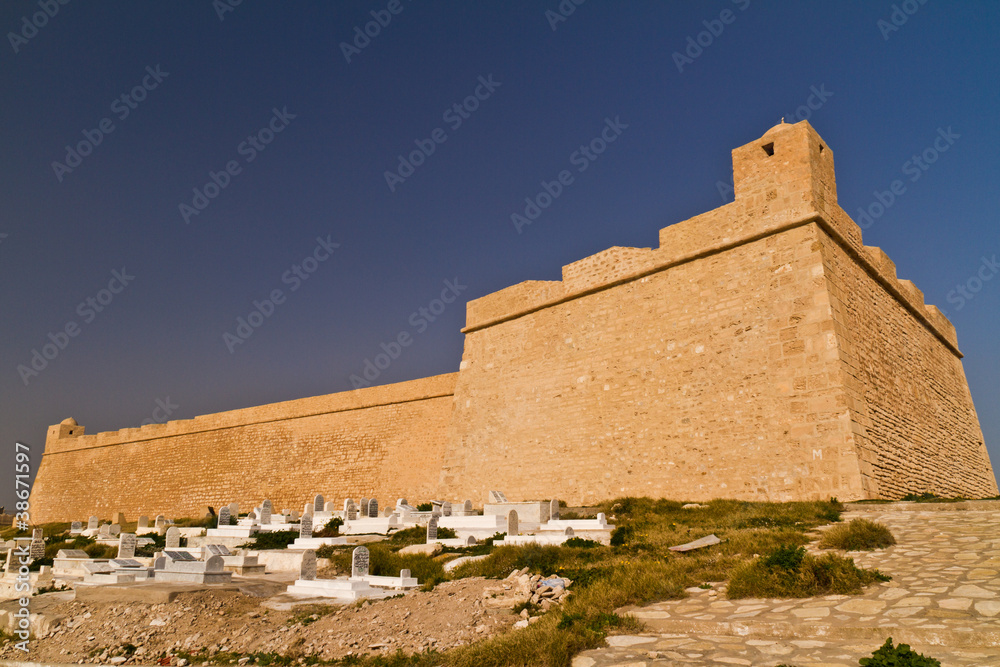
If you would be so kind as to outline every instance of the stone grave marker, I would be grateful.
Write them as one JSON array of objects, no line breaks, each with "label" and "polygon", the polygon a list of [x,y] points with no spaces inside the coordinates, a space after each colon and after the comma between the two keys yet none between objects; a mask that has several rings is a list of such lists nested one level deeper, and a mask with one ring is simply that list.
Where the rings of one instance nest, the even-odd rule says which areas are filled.
[{"label": "stone grave marker", "polygon": [[444,501],[441,506],[441,512],[443,516],[452,516],[452,506],[450,502]]},{"label": "stone grave marker", "polygon": [[302,516],[308,515],[312,515],[315,511],[313,503],[306,503],[303,508]]},{"label": "stone grave marker", "polygon": [[368,516],[368,508],[369,498],[362,498],[358,506],[359,517],[364,518]]},{"label": "stone grave marker", "polygon": [[346,512],[349,504],[353,503],[352,499],[348,498],[347,497],[344,501],[343,507],[343,511]]},{"label": "stone grave marker", "polygon": [[71,522],[71,532],[78,533],[82,531],[82,522],[78,521]]},{"label": "stone grave marker", "polygon": [[495,490],[491,490],[489,493],[489,502],[492,504],[498,504],[507,503],[508,499],[503,492]]},{"label": "stone grave marker", "polygon": [[110,535],[111,524],[102,524],[99,529],[99,536],[107,537],[111,536]]},{"label": "stone grave marker", "polygon": [[239,502],[233,502],[229,504],[230,515],[238,518],[239,512]]},{"label": "stone grave marker", "polygon": [[286,520],[293,522],[299,520],[300,516],[298,511],[293,510],[288,513]]},{"label": "stone grave marker", "polygon": [[473,510],[473,505],[471,500],[468,499],[463,502],[463,511],[467,516],[472,514]]},{"label": "stone grave marker", "polygon": [[299,579],[304,580],[315,580],[317,575],[317,563],[316,552],[313,550],[308,550],[303,552]]},{"label": "stone grave marker", "polygon": [[154,523],[154,527],[158,530],[166,527],[166,523],[165,516],[161,514],[156,516]]},{"label": "stone grave marker", "polygon": [[401,569],[400,574],[400,578],[406,579],[411,577],[411,571],[408,569]]},{"label": "stone grave marker", "polygon": [[407,499],[403,498],[398,498],[396,502],[396,507],[400,507],[403,506],[408,505]]},{"label": "stone grave marker", "polygon": [[42,530],[36,530],[30,543],[29,548],[29,557],[33,560],[43,559],[45,555],[45,544],[41,534]]},{"label": "stone grave marker", "polygon": [[116,512],[113,516],[112,520],[112,524],[123,525],[126,521],[125,515],[121,512]]},{"label": "stone grave marker", "polygon": [[211,555],[227,556],[232,555],[230,551],[225,545],[210,544],[205,547]]},{"label": "stone grave marker", "polygon": [[122,559],[131,559],[135,557],[135,552],[137,540],[136,534],[132,533],[120,533],[117,558]]},{"label": "stone grave marker", "polygon": [[165,549],[175,549],[180,548],[180,530],[176,527],[172,526],[166,530],[166,536]]},{"label": "stone grave marker", "polygon": [[369,575],[369,551],[365,546],[361,546],[354,549],[352,556],[352,577],[364,577]]},{"label": "stone grave marker", "polygon": [[112,536],[117,536],[121,534],[121,525],[116,523],[109,525],[109,534]]},{"label": "stone grave marker", "polygon": [[42,529],[36,528],[32,530],[32,540],[43,540],[44,538]]},{"label": "stone grave marker", "polygon": [[249,513],[247,518],[251,520],[252,522],[256,522],[257,516],[256,512],[252,511]]},{"label": "stone grave marker", "polygon": [[369,518],[378,518],[378,504],[377,500],[373,498],[369,501],[368,506],[367,514]]},{"label": "stone grave marker", "polygon": [[140,528],[149,528],[149,516],[143,515],[138,518],[138,522],[137,527]]},{"label": "stone grave marker", "polygon": [[352,521],[357,520],[358,516],[358,511],[352,500],[347,502],[345,511],[346,513],[346,521]]},{"label": "stone grave marker", "polygon": [[312,537],[313,531],[313,514],[306,514],[301,517],[299,529],[299,537],[302,539],[308,539]]},{"label": "stone grave marker", "polygon": [[75,550],[71,549],[63,550],[62,549],[57,552],[57,558],[89,559],[90,557],[85,551],[81,550]]},{"label": "stone grave marker", "polygon": [[225,505],[220,508],[218,515],[218,520],[217,527],[228,527],[230,524],[230,510],[228,506]]},{"label": "stone grave marker", "polygon": [[550,502],[550,509],[549,516],[550,520],[558,520],[560,513],[560,507],[558,499],[552,499]]},{"label": "stone grave marker", "polygon": [[438,528],[438,521],[436,516],[432,516],[428,522],[426,533],[426,542],[431,543],[437,540]]},{"label": "stone grave marker", "polygon": [[88,522],[87,530],[91,530],[98,529],[99,518],[96,516],[90,516]]},{"label": "stone grave marker", "polygon": [[261,506],[260,521],[261,525],[267,525],[271,523],[272,505],[271,500],[264,500]]},{"label": "stone grave marker", "polygon": [[507,535],[515,536],[518,535],[519,528],[518,523],[518,515],[516,510],[510,510],[507,519]]},{"label": "stone grave marker", "polygon": [[320,512],[324,510],[325,498],[321,494],[317,494],[314,498],[314,512]]},{"label": "stone grave marker", "polygon": [[335,504],[333,501],[329,501],[325,503],[324,508],[325,511],[331,513],[335,511]]}]

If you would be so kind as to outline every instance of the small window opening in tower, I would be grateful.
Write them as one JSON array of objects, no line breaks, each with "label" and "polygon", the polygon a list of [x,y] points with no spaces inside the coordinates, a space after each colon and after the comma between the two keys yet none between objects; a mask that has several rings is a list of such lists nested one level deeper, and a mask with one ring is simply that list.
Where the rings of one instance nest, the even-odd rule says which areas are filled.
[{"label": "small window opening in tower", "polygon": [[774,146],[773,142],[763,145],[762,147],[765,153],[769,156],[774,156]]},{"label": "small window opening in tower", "polygon": [[825,147],[823,146],[825,145],[821,144],[819,146],[819,152],[821,153],[823,152]]}]

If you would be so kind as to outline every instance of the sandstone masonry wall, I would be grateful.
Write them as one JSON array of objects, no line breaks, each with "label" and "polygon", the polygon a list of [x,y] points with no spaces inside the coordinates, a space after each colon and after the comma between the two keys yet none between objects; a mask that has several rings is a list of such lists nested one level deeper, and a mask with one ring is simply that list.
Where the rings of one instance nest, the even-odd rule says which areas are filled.
[{"label": "sandstone masonry wall", "polygon": [[58,425],[51,428],[31,497],[32,518],[37,522],[86,518],[93,513],[105,518],[121,510],[132,520],[139,515],[193,516],[204,505],[216,507],[236,500],[245,511],[269,497],[277,508],[299,509],[318,492],[338,503],[346,497],[377,497],[382,505],[399,497],[432,497],[436,489],[451,411],[455,373],[408,382],[279,403],[144,427],[86,436],[80,426]]}]

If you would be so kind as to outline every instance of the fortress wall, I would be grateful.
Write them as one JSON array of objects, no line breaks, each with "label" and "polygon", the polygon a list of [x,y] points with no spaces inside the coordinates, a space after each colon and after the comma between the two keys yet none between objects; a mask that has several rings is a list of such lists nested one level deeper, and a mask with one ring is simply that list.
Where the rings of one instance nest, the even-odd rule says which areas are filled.
[{"label": "fortress wall", "polygon": [[[862,465],[865,475],[872,480],[872,496],[896,499],[910,492],[929,491],[943,496],[988,497],[999,493],[959,355],[923,324],[827,234],[821,234],[823,262],[828,280],[847,387]],[[868,248],[869,254],[895,278],[895,268],[878,248]],[[923,299],[915,287],[910,299]]]},{"label": "fortress wall", "polygon": [[[863,489],[844,392],[816,224],[806,224],[652,274],[469,331],[455,395],[455,414],[441,483],[453,496],[480,498],[491,488],[503,489],[511,499],[559,497],[574,505],[627,494],[702,500],[718,497],[779,500],[798,498],[862,498]],[[656,252],[639,249],[627,254],[613,249],[631,261]],[[566,276],[598,276],[569,265]],[[558,283],[543,283],[549,293],[558,293]],[[477,301],[469,305],[470,321],[477,311]]]},{"label": "fortress wall", "polygon": [[318,492],[339,503],[346,497],[376,496],[383,505],[400,497],[428,498],[434,495],[444,452],[456,373],[407,382],[268,405],[160,425],[92,435],[59,437],[60,426],[52,427],[31,496],[32,518],[37,522],[86,518],[93,513],[106,519],[113,511],[123,511],[131,520],[140,515],[192,516],[204,505],[216,507],[236,500],[244,511],[269,497],[277,508],[299,509]]}]

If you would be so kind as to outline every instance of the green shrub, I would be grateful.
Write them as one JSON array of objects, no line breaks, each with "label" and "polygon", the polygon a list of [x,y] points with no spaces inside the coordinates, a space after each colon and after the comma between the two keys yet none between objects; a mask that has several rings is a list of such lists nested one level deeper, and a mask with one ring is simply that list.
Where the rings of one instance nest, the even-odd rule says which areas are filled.
[{"label": "green shrub", "polygon": [[586,549],[600,547],[601,543],[597,541],[582,538],[574,537],[567,540],[562,545],[568,547],[584,548]]},{"label": "green shrub", "polygon": [[817,557],[805,553],[803,548],[782,547],[766,556],[737,566],[731,574],[727,594],[730,599],[753,598],[798,598],[837,594],[843,595],[860,594],[865,586],[890,579],[876,570],[864,570],[857,568],[852,559],[830,553]]},{"label": "green shrub", "polygon": [[961,497],[954,497],[948,498],[939,496],[933,493],[924,492],[920,494],[909,493],[902,497],[901,500],[921,503],[952,503],[965,501],[968,499]]},{"label": "green shrub", "polygon": [[340,528],[344,523],[343,519],[339,517],[333,517],[325,524],[323,528],[313,533],[313,537],[338,537]]},{"label": "green shrub", "polygon": [[941,667],[941,662],[931,657],[926,657],[911,650],[907,644],[900,644],[894,647],[890,636],[880,648],[874,651],[871,658],[863,658],[859,661],[860,667]]},{"label": "green shrub", "polygon": [[299,535],[298,531],[291,530],[286,531],[258,532],[253,541],[241,545],[242,548],[258,550],[279,549],[286,549]]},{"label": "green shrub", "polygon": [[165,535],[161,535],[157,533],[147,533],[142,535],[143,538],[151,539],[153,543],[143,546],[136,545],[135,554],[138,557],[153,557],[156,552],[165,550]]},{"label": "green shrub", "polygon": [[[399,576],[402,569],[409,569],[415,578],[428,589],[445,580],[443,564],[424,554],[399,554],[394,548],[384,543],[367,544],[370,553],[369,560],[369,573],[374,576]],[[323,549],[317,551],[318,557],[322,551],[324,557],[330,558],[331,562],[339,571],[346,573],[351,571],[352,549],[341,548],[327,551]]]},{"label": "green shrub", "polygon": [[37,559],[31,562],[28,567],[29,571],[35,572],[39,570],[41,566],[53,566],[53,559],[50,557],[45,557],[40,559]]},{"label": "green shrub", "polygon": [[429,502],[424,502],[426,503],[421,503],[417,505],[416,510],[422,512],[429,512],[433,510],[433,505]]},{"label": "green shrub", "polygon": [[848,524],[836,526],[825,532],[819,544],[820,548],[853,551],[881,549],[894,545],[896,541],[889,529],[885,525],[862,518],[853,520]]}]

